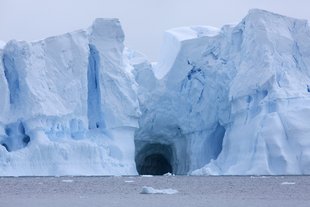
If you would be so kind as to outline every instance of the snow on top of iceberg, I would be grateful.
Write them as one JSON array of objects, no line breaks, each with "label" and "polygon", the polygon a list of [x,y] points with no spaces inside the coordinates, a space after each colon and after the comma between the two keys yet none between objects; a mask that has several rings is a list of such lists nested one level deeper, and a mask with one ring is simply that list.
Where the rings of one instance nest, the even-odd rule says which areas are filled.
[{"label": "snow on top of iceberg", "polygon": [[142,63],[148,62],[147,59],[147,57],[143,54],[137,51],[130,49],[126,47],[124,50],[124,54],[128,59],[131,65],[135,65],[144,64]]},{"label": "snow on top of iceberg", "polygon": [[182,41],[190,39],[193,39],[206,36],[217,36],[220,30],[217,28],[211,26],[207,26],[197,25],[198,26],[182,27],[174,28],[166,31],[166,33],[169,33],[173,35],[178,41]]},{"label": "snow on top of iceberg", "polygon": [[257,18],[277,19],[282,18],[294,20],[301,20],[303,19],[299,19],[283,15],[269,11],[261,9],[254,8],[249,10],[247,15],[246,18],[254,18],[259,19]]},{"label": "snow on top of iceberg", "polygon": [[[117,18],[96,18],[88,29],[79,29],[61,34],[55,35],[50,36],[46,38],[32,40],[28,43],[34,44],[39,43],[37,44],[42,44],[46,41],[50,41],[68,36],[74,36],[83,34],[87,31],[88,35],[96,36],[94,35],[96,35],[103,39],[107,39],[111,38],[112,39],[117,38],[121,41],[123,41],[125,36],[119,19]],[[7,42],[0,40],[0,49],[1,49],[8,43],[12,41],[19,42],[26,42],[22,40],[18,40],[14,39]]]},{"label": "snow on top of iceberg", "polygon": [[119,19],[115,18],[96,18],[89,30],[92,35],[92,39],[96,41],[97,39],[101,40],[108,39],[116,39],[120,42],[123,42],[125,36],[120,23]]},{"label": "snow on top of iceberg", "polygon": [[251,11],[250,9],[247,15],[240,24],[244,24],[245,25],[254,33],[257,31],[262,31],[266,34],[268,34],[268,37],[279,36],[282,37],[287,38],[291,40],[293,39],[291,33],[292,32],[299,27],[301,26],[299,25],[307,26],[308,24],[307,20],[302,19],[298,19],[278,14],[263,10],[257,9],[252,9]]},{"label": "snow on top of iceberg", "polygon": [[155,76],[159,79],[163,78],[167,74],[174,63],[183,45],[190,41],[203,38],[210,37],[214,37],[220,33],[220,29],[214,27],[208,26],[191,26],[189,27],[182,27],[171,29],[166,31],[163,38],[163,42],[161,47],[161,51],[158,64],[155,66],[154,70]]}]

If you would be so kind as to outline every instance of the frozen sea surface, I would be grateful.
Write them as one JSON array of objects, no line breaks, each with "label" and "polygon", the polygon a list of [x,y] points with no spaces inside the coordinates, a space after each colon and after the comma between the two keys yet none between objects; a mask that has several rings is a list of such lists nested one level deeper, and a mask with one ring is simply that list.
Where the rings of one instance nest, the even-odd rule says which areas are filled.
[{"label": "frozen sea surface", "polygon": [[[4,177],[0,178],[0,207],[15,207],[19,206],[28,207],[34,207],[39,206],[50,207],[54,206],[61,207],[103,207],[107,206],[112,207],[119,207],[123,206],[130,207],[163,207],[167,206],[172,207],[188,206],[203,207],[209,206],[216,207],[246,207],[284,206],[310,207],[310,176],[257,176],[259,177],[241,176],[198,177],[190,176],[165,176],[147,177],[143,177]],[[140,194],[144,186],[149,186],[155,189],[174,189],[179,192],[171,195],[165,194]]]}]

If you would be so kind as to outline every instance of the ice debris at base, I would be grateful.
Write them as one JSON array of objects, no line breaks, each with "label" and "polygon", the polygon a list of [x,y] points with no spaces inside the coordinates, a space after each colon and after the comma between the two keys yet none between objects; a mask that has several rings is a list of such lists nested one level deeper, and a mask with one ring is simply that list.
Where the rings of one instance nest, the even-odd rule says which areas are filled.
[{"label": "ice debris at base", "polygon": [[204,26],[185,27],[168,30],[165,35],[159,63],[150,63],[146,57],[124,46],[124,35],[118,19],[97,19],[90,28],[46,39],[38,42],[10,41],[0,48],[0,176],[41,175],[111,175],[164,174],[168,172],[175,174],[210,175],[310,174],[310,64],[310,28],[308,22],[254,9],[238,24],[224,26],[220,29]]},{"label": "ice debris at base", "polygon": [[75,180],[66,179],[64,180],[62,180],[62,182],[67,183],[73,183],[74,181]]},{"label": "ice debris at base", "polygon": [[282,182],[281,185],[295,185],[295,182]]},{"label": "ice debris at base", "polygon": [[169,172],[164,174],[162,175],[164,176],[175,176],[175,175]]},{"label": "ice debris at base", "polygon": [[141,177],[143,177],[150,178],[155,176],[152,175],[141,175]]},{"label": "ice debris at base", "polygon": [[155,189],[151,187],[144,186],[142,189],[141,194],[169,194],[169,195],[178,193],[178,191],[174,189]]}]

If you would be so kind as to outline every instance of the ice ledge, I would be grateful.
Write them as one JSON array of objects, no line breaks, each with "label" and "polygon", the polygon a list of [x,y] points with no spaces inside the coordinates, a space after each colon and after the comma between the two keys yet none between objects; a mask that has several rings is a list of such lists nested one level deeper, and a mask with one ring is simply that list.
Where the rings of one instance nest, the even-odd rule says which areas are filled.
[{"label": "ice ledge", "polygon": [[253,8],[255,9],[250,9],[248,12],[247,16],[244,18],[261,18],[268,17],[279,18],[292,19],[296,19],[291,17],[286,16],[276,13],[261,9]]},{"label": "ice ledge", "polygon": [[285,24],[297,22],[307,23],[308,21],[304,19],[299,19],[279,14],[264,10],[258,9],[251,9],[243,20],[242,23],[248,23],[252,22],[255,26],[261,25],[262,24],[258,22],[264,22],[264,27],[272,29],[279,26],[279,24],[283,23]]},{"label": "ice ledge", "polygon": [[94,40],[104,39],[102,40],[111,39],[115,39],[120,42],[123,42],[125,38],[124,32],[123,32],[121,24],[118,18],[96,18],[88,29],[81,29],[61,34],[52,36],[46,38],[35,40],[30,41],[18,40],[13,39],[7,42],[0,40],[0,49],[4,49],[8,43],[14,42],[14,44],[21,42],[29,43],[31,44],[42,43],[48,41],[55,40],[69,35],[73,36],[78,35],[88,35],[93,37],[90,37]]},{"label": "ice ledge", "polygon": [[174,28],[166,31],[166,33],[167,33],[175,37],[178,41],[182,41],[192,39],[208,36],[210,37],[218,35],[220,31],[218,28],[210,26],[196,25],[198,26],[182,27]]}]

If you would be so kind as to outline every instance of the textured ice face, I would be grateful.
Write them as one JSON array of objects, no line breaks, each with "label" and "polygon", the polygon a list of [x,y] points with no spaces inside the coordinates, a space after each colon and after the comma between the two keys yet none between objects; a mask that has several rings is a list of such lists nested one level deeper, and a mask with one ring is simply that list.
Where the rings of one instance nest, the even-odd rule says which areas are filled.
[{"label": "textured ice face", "polygon": [[9,42],[4,49],[3,60],[4,69],[10,93],[10,99],[11,119],[28,118],[39,115],[56,116],[66,115],[75,113],[80,116],[84,115],[86,111],[87,99],[87,86],[88,44],[86,37],[85,32],[78,32],[74,34],[67,34],[60,37],[54,37],[35,43],[20,42],[14,41]]},{"label": "textured ice face", "polygon": [[176,147],[176,151],[182,147],[186,157],[182,153],[176,154],[176,160],[187,161],[184,165],[188,171],[203,167],[202,169],[194,171],[193,174],[298,174],[309,173],[309,156],[310,146],[308,140],[310,128],[307,124],[309,117],[309,86],[310,30],[307,22],[286,17],[260,10],[251,10],[247,16],[237,25],[228,25],[223,27],[220,32],[208,36],[193,38],[180,38],[187,36],[190,29],[181,29],[186,32],[183,36],[176,32],[170,32],[167,45],[175,45],[169,53],[169,46],[164,54],[173,54],[168,57],[169,63],[164,59],[157,66],[159,71],[165,71],[160,82],[161,87],[153,93],[151,102],[146,108],[140,120],[140,127],[136,134],[136,143],[167,143]]},{"label": "textured ice face", "polygon": [[165,36],[160,61],[156,64],[150,64],[143,55],[124,47],[124,35],[118,19],[97,19],[90,28],[35,42],[9,41],[0,52],[0,175],[104,175],[137,174],[136,166],[140,173],[159,174],[171,171],[175,174],[310,174],[310,127],[309,123],[310,111],[310,31],[307,21],[290,18],[260,10],[252,10],[238,25],[227,25],[220,29],[203,26],[184,27],[168,30]]},{"label": "textured ice face", "polygon": [[124,44],[124,35],[118,19],[97,19],[89,29],[74,32],[32,43],[16,41],[10,41],[0,53],[1,58],[0,69],[0,87],[1,91],[0,110],[1,175],[31,175],[98,174],[135,174],[133,132],[137,124],[137,118],[140,112],[135,83],[133,76],[130,72],[132,68],[123,54]]}]

